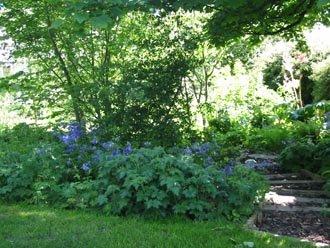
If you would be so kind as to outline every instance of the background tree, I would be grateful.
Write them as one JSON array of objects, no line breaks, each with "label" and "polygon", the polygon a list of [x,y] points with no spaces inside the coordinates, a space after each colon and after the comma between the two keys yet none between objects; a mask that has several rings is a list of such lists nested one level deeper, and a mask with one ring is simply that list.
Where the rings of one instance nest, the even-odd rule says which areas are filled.
[{"label": "background tree", "polygon": [[[6,28],[5,38],[10,37],[16,44],[14,55],[18,57],[30,57],[32,70],[22,75],[16,82],[21,90],[25,89],[26,95],[32,97],[33,92],[45,92],[40,95],[35,95],[40,101],[45,100],[54,107],[63,109],[53,113],[74,116],[76,121],[81,123],[84,119],[107,130],[107,135],[118,135],[125,139],[134,139],[138,141],[151,139],[162,144],[166,143],[176,144],[184,132],[191,128],[190,98],[185,94],[182,81],[193,64],[192,55],[196,45],[190,29],[181,20],[182,13],[170,15],[132,12],[124,18],[124,11],[128,6],[121,6],[122,10],[114,3],[103,4],[91,1],[73,4],[58,0],[56,1],[44,1],[40,4],[32,4],[28,1],[22,1],[18,4],[8,2],[2,18]],[[14,31],[21,25],[29,27],[18,34]]]}]

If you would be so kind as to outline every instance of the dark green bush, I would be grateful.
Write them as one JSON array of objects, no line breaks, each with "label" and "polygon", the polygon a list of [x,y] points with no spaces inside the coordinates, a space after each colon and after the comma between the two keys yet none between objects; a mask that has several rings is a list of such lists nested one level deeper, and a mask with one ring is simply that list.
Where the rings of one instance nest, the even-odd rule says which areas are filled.
[{"label": "dark green bush", "polygon": [[272,59],[274,60],[267,63],[266,66],[263,71],[263,81],[270,89],[277,90],[278,87],[283,84],[284,78],[283,58],[281,56],[277,56]]},{"label": "dark green bush", "polygon": [[323,139],[318,142],[314,142],[308,138],[303,138],[287,142],[286,146],[281,153],[279,159],[283,170],[288,171],[298,171],[302,169],[305,169],[315,173],[321,173],[329,168],[328,162],[330,159],[330,139]]},{"label": "dark green bush", "polygon": [[281,153],[279,158],[280,164],[281,162],[282,169],[288,172],[298,171],[301,169],[308,169],[308,170],[312,169],[313,165],[313,159],[314,155],[315,145],[310,139],[298,139],[300,140],[291,141],[287,142],[286,146]]}]

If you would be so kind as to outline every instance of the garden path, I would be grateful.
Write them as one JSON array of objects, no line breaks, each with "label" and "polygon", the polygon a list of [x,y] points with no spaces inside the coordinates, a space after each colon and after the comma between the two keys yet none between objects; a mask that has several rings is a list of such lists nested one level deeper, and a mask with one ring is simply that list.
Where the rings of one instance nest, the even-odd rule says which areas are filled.
[{"label": "garden path", "polygon": [[275,161],[277,157],[273,155],[257,154],[249,154],[246,159],[253,159],[259,164],[261,159],[266,159],[269,165],[266,177],[269,181],[271,188],[265,197],[265,201],[261,205],[261,210],[249,220],[249,226],[257,230],[280,235],[291,236],[306,241],[311,241],[315,242],[320,246],[330,246],[330,199],[322,189],[325,180],[314,174],[304,170],[298,173],[279,173],[279,168]]}]

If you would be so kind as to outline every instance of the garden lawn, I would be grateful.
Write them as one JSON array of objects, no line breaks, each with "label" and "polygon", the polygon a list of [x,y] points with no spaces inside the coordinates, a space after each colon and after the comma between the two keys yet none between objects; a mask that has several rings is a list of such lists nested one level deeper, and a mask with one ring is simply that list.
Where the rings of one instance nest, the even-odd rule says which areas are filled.
[{"label": "garden lawn", "polygon": [[239,226],[226,221],[208,222],[198,222],[182,219],[150,220],[128,217],[115,217],[77,211],[54,210],[54,209],[31,206],[0,204],[0,248],[14,247],[17,248],[23,247],[44,248],[67,248],[76,247],[82,248],[123,247],[127,248],[132,247],[181,247],[219,247],[223,248],[228,247],[254,247],[258,248],[271,247],[288,247],[292,248],[315,247],[312,243],[303,243],[293,239],[285,238],[245,231]]}]

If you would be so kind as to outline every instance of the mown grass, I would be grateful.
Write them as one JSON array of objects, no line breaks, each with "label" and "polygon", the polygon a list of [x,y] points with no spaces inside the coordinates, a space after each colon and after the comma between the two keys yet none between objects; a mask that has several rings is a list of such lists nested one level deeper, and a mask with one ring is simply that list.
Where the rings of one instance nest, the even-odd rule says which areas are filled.
[{"label": "mown grass", "polygon": [[269,247],[288,247],[292,248],[315,247],[312,243],[304,243],[297,240],[269,235],[245,231],[242,227],[226,221],[210,222],[197,222],[183,219],[149,220],[131,217],[118,217],[106,216],[95,213],[87,213],[79,211],[69,211],[21,205],[16,205],[0,204],[0,248],[14,247],[17,248],[25,248],[29,247],[34,248],[65,248],[71,248],[76,247],[82,248],[123,247],[127,248],[132,247],[181,247],[222,247],[227,248],[250,247],[245,242],[253,242],[254,247],[258,248]]}]

